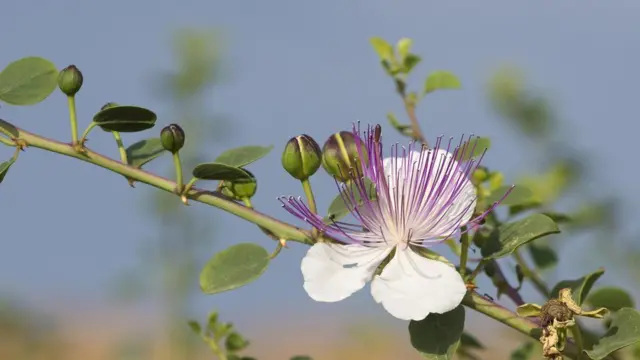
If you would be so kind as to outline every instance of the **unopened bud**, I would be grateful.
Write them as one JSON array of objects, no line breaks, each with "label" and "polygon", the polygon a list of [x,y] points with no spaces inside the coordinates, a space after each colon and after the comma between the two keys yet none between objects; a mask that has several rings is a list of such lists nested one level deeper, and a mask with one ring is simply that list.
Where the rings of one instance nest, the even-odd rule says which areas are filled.
[{"label": "unopened bud", "polygon": [[83,76],[79,69],[75,65],[71,65],[61,70],[57,78],[58,86],[62,92],[68,96],[73,96],[81,89],[83,82]]},{"label": "unopened bud", "polygon": [[356,174],[361,172],[362,163],[360,157],[363,156],[366,164],[368,161],[368,157],[366,147],[363,141],[359,141],[360,147],[360,152],[357,148],[357,143],[353,133],[346,131],[342,131],[334,134],[328,138],[323,147],[322,154],[322,163],[324,170],[341,182],[347,182],[353,176],[354,170]]},{"label": "unopened bud", "polygon": [[170,124],[162,129],[161,132],[160,137],[163,148],[168,151],[175,154],[177,152],[184,146],[185,140],[185,133],[179,125],[175,124]]},{"label": "unopened bud", "polygon": [[257,190],[257,182],[255,178],[252,173],[245,169],[242,169],[250,176],[245,178],[241,178],[231,181],[226,180],[221,182],[220,187],[222,194],[236,200],[240,200],[249,199],[254,196]]},{"label": "unopened bud", "polygon": [[282,155],[282,166],[291,176],[299,180],[305,180],[316,173],[320,166],[321,162],[322,153],[319,146],[315,140],[308,135],[304,134],[290,139],[286,145]]}]

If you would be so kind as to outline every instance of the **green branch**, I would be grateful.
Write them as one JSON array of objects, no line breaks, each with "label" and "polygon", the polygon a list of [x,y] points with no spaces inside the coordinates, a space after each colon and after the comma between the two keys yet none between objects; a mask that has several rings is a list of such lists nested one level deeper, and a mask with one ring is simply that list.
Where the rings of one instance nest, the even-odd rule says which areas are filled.
[{"label": "green branch", "polygon": [[[27,146],[38,148],[78,159],[101,167],[139,182],[144,183],[173,194],[177,184],[174,182],[141,169],[136,168],[99,154],[87,148],[85,153],[77,153],[71,145],[39,136],[18,128],[19,134],[18,138],[26,142]],[[216,192],[196,188],[192,188],[184,195],[189,199],[219,208],[267,229],[280,238],[307,244],[312,244],[310,237],[310,232],[284,223],[274,218],[251,209],[225,198]]]}]

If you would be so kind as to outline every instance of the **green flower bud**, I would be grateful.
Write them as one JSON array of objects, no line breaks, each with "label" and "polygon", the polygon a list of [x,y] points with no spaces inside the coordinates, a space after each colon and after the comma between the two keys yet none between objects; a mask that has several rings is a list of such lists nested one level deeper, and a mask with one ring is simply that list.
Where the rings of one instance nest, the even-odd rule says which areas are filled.
[{"label": "green flower bud", "polygon": [[234,332],[226,337],[225,343],[225,347],[228,352],[236,352],[241,351],[247,348],[250,343],[239,334]]},{"label": "green flower bud", "polygon": [[282,155],[282,166],[291,176],[299,180],[305,180],[316,173],[320,166],[322,153],[318,144],[313,138],[305,134],[303,134],[290,139],[286,145]]},{"label": "green flower bud", "polygon": [[170,124],[162,129],[161,132],[160,137],[163,148],[168,151],[175,154],[184,146],[185,140],[185,133],[179,125],[175,124]]},{"label": "green flower bud", "polygon": [[[330,136],[324,144],[322,152],[322,166],[328,174],[333,176],[339,181],[346,182],[350,179],[350,175],[353,170],[361,171],[361,164],[360,154],[358,151],[353,133],[348,131],[341,131]],[[368,157],[366,147],[364,141],[360,141],[361,153],[365,158],[364,161],[368,164]]]},{"label": "green flower bud", "polygon": [[236,200],[242,200],[246,198],[250,198],[256,194],[257,188],[257,182],[255,178],[252,173],[245,169],[242,169],[250,175],[250,178],[245,178],[239,179],[232,181],[222,181],[220,186],[222,194],[226,196],[230,197]]},{"label": "green flower bud", "polygon": [[73,96],[81,89],[83,82],[83,76],[79,69],[75,65],[71,65],[60,71],[57,79],[60,90],[68,96]]},{"label": "green flower bud", "polygon": [[119,106],[120,105],[114,102],[109,102],[102,106],[100,110],[105,110],[110,108]]}]

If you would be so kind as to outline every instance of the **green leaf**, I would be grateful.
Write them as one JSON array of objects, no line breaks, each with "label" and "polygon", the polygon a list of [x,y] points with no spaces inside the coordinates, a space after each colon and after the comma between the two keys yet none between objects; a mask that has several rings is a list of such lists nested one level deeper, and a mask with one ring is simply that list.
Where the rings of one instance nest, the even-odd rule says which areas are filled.
[{"label": "green leaf", "polygon": [[127,158],[129,165],[140,168],[145,164],[165,153],[166,153],[159,138],[148,139],[139,141],[129,146],[126,150]]},{"label": "green leaf", "polygon": [[534,263],[538,269],[545,269],[550,268],[557,265],[558,259],[556,253],[550,246],[542,244],[530,243],[528,247],[527,247],[532,258]]},{"label": "green leaf", "polygon": [[19,135],[18,131],[16,127],[10,123],[0,119],[0,131],[8,137],[17,138]]},{"label": "green leaf", "polygon": [[493,231],[481,249],[482,256],[486,259],[497,259],[506,256],[510,254],[519,247],[534,240],[552,234],[560,233],[558,226],[549,217],[539,214],[533,214],[521,220],[502,225]]},{"label": "green leaf", "polygon": [[430,73],[425,82],[424,95],[432,92],[436,90],[451,89],[457,89],[461,88],[461,82],[452,72],[440,70]]},{"label": "green leaf", "polygon": [[264,248],[258,245],[250,243],[242,243],[233,246],[215,255],[207,262],[200,275],[200,286],[203,292],[209,294],[214,294],[234,289],[240,287],[253,281],[263,274],[269,263],[269,254]]},{"label": "green leaf", "polygon": [[397,51],[401,61],[405,61],[404,60],[410,53],[412,45],[412,40],[408,38],[401,38],[397,43],[396,45]]},{"label": "green leaf", "polygon": [[11,160],[0,163],[0,184],[3,181],[10,167],[12,166],[15,161],[13,158]]},{"label": "green leaf", "polygon": [[[349,201],[349,195],[352,191],[358,204],[363,204],[358,188],[352,183],[345,185],[351,188],[348,190],[342,190],[340,194],[333,200],[329,207],[328,214],[324,219],[325,223],[329,223],[333,220],[336,221],[346,216],[350,213],[350,209],[344,201],[343,196]],[[376,198],[375,184],[370,179],[366,178],[364,179],[366,192],[370,200],[375,200]]]},{"label": "green leaf", "polygon": [[622,308],[611,316],[611,324],[606,334],[595,344],[591,350],[585,351],[590,358],[596,360],[604,359],[606,356],[615,351],[634,344],[640,340],[640,314],[637,310],[630,308]]},{"label": "green leaf", "polygon": [[[524,203],[528,203],[533,194],[530,189],[524,186],[520,185],[516,185],[509,193],[509,195],[500,202],[500,205],[516,205]],[[491,192],[491,195],[486,198],[485,201],[486,203],[491,204],[499,200],[511,189],[512,185],[505,185]]]},{"label": "green leaf", "polygon": [[475,137],[467,141],[465,141],[460,148],[457,154],[455,159],[458,161],[467,161],[473,158],[477,158],[482,155],[484,151],[489,149],[491,146],[491,142],[489,138],[483,137]]},{"label": "green leaf", "polygon": [[32,105],[40,102],[47,98],[55,89],[57,85],[57,81],[58,71],[53,63],[45,59],[38,57],[27,57],[11,63],[0,73],[0,100],[13,105]]},{"label": "green leaf", "polygon": [[460,305],[451,311],[443,314],[430,313],[424,320],[418,321],[411,321],[409,325],[410,340],[414,348],[420,352],[425,359],[449,360],[452,359],[460,342],[463,331],[465,319],[465,311],[462,305]]},{"label": "green leaf", "polygon": [[155,113],[145,108],[134,106],[114,106],[100,111],[93,117],[93,121],[105,131],[130,132],[137,132],[146,130],[152,128],[155,124],[157,117]]},{"label": "green leaf", "polygon": [[192,175],[197,178],[204,180],[238,181],[244,179],[251,179],[252,177],[248,172],[240,168],[218,163],[205,163],[197,165],[193,170]]},{"label": "green leaf", "polygon": [[612,311],[617,311],[624,307],[635,308],[635,303],[632,297],[625,290],[615,287],[603,287],[594,291],[585,301],[594,307],[604,307]]},{"label": "green leaf", "polygon": [[314,360],[309,356],[295,356],[291,358],[289,359],[291,360]]},{"label": "green leaf", "polygon": [[604,269],[601,268],[590,274],[584,276],[578,279],[572,280],[564,280],[555,285],[551,293],[551,297],[557,297],[561,289],[566,288],[571,288],[572,292],[572,296],[578,305],[582,305],[583,301],[585,300],[593,285],[604,273]]},{"label": "green leaf", "polygon": [[188,321],[188,325],[193,332],[199,335],[201,334],[202,328],[201,330],[201,325],[196,321],[190,320],[192,321]]},{"label": "green leaf", "polygon": [[388,42],[381,38],[377,37],[374,37],[369,40],[372,46],[380,58],[381,60],[385,60],[391,63],[394,58],[393,48]]},{"label": "green leaf", "polygon": [[273,149],[273,145],[267,147],[259,146],[247,146],[231,149],[224,152],[215,159],[214,162],[234,167],[243,167],[260,159],[268,154]]},{"label": "green leaf", "polygon": [[403,67],[404,73],[409,73],[421,62],[421,58],[417,55],[413,54],[409,54],[404,60],[403,63]]},{"label": "green leaf", "polygon": [[535,349],[535,344],[532,342],[526,342],[513,351],[510,358],[512,360],[531,360]]}]

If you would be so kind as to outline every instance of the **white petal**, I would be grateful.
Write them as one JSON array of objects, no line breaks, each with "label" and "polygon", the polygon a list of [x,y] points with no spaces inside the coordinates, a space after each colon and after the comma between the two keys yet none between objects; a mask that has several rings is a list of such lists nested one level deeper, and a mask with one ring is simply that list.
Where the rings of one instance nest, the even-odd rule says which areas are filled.
[{"label": "white petal", "polygon": [[439,261],[424,258],[407,248],[403,249],[398,247],[393,258],[386,266],[380,275],[375,277],[371,284],[372,294],[377,303],[381,303],[388,312],[397,318],[405,320],[422,320],[430,313],[444,313],[452,310],[460,304],[467,290],[463,280],[454,267]]},{"label": "white petal", "polygon": [[368,247],[357,245],[342,245],[322,243],[317,243],[311,247],[302,261],[301,268],[304,279],[304,289],[313,300],[324,302],[335,302],[345,299],[363,287],[371,278],[376,268],[389,253],[392,248]]}]

